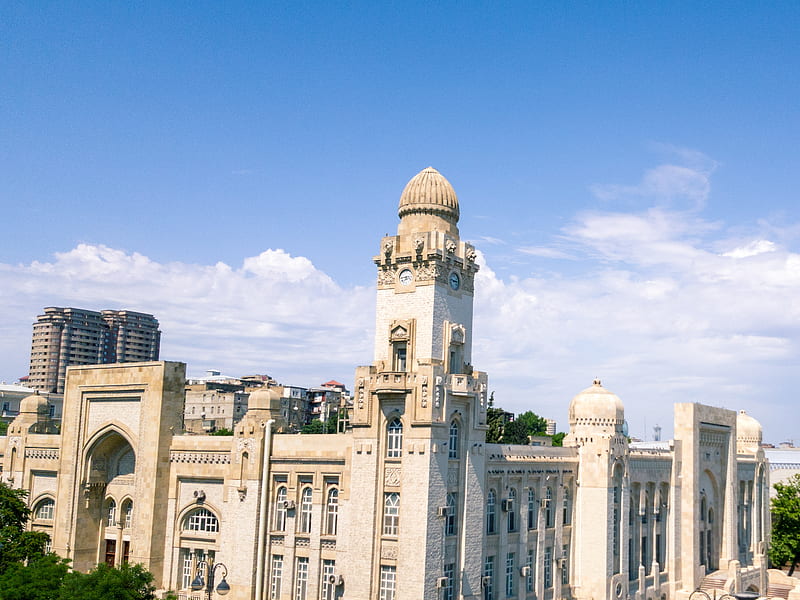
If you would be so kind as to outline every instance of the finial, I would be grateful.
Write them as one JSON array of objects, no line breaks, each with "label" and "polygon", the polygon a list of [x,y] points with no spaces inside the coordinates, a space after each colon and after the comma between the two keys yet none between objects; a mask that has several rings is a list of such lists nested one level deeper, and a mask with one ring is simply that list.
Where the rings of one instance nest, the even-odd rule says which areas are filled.
[{"label": "finial", "polygon": [[601,386],[601,381],[599,378],[595,378],[593,382],[593,385],[597,386]]}]

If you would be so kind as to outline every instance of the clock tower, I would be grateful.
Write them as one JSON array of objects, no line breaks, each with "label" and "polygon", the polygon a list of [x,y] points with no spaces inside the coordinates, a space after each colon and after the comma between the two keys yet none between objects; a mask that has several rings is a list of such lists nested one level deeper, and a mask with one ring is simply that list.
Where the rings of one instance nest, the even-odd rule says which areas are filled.
[{"label": "clock tower", "polygon": [[[373,260],[378,270],[374,364],[356,369],[354,401],[350,419],[353,433],[351,500],[360,505],[355,510],[360,516],[351,533],[359,541],[360,561],[369,556],[372,576],[353,597],[376,597],[376,590],[397,583],[397,600],[437,597],[438,588],[450,586],[459,598],[480,598],[481,553],[466,552],[466,540],[474,542],[483,536],[482,519],[466,519],[466,514],[482,514],[487,395],[487,375],[473,370],[471,357],[474,281],[478,268],[474,246],[459,239],[459,205],[453,186],[431,166],[411,178],[400,196],[398,234],[382,238],[379,253]],[[371,551],[364,553],[369,539]],[[400,546],[398,539],[411,541]]]}]

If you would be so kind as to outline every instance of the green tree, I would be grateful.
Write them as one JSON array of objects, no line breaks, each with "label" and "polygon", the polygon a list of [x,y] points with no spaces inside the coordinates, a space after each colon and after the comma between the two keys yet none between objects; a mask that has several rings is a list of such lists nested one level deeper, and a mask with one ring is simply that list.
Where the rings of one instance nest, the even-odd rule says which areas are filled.
[{"label": "green tree", "polygon": [[515,418],[515,421],[523,423],[526,429],[528,436],[546,435],[547,425],[547,420],[530,411],[523,412]]},{"label": "green tree", "polygon": [[566,434],[563,432],[558,432],[552,436],[552,445],[555,447],[559,447],[563,446],[563,440]]},{"label": "green tree", "polygon": [[769,552],[771,562],[778,567],[791,563],[788,575],[792,576],[800,557],[800,474],[795,474],[784,483],[774,483],[777,494],[771,501],[772,521],[772,537]]},{"label": "green tree", "polygon": [[489,407],[487,410],[487,423],[488,429],[486,435],[486,443],[500,443],[502,438],[506,412],[499,408]]},{"label": "green tree", "polygon": [[4,573],[13,564],[34,560],[43,556],[49,537],[46,533],[25,530],[31,512],[27,505],[25,500],[28,494],[26,490],[9,488],[5,483],[0,483],[0,574]]},{"label": "green tree", "polygon": [[69,561],[50,553],[32,560],[26,564],[21,562],[12,563],[0,577],[0,597],[4,600],[57,600],[64,578],[68,571]]},{"label": "green tree", "polygon": [[234,434],[233,430],[225,428],[219,428],[210,435],[217,436],[231,436]]},{"label": "green tree", "polygon": [[525,445],[529,443],[528,434],[529,436],[527,424],[522,421],[515,420],[505,424],[503,430],[503,434],[501,439],[501,443],[508,444],[518,444]]},{"label": "green tree", "polygon": [[301,434],[317,434],[336,433],[338,424],[338,413],[332,412],[329,416],[328,421],[324,423],[319,419],[315,419],[301,428]]},{"label": "green tree", "polygon": [[131,565],[124,563],[118,568],[111,567],[105,564],[100,564],[93,570],[85,574],[76,571],[68,574],[63,581],[58,600],[152,600],[156,599],[153,575],[141,565]]}]

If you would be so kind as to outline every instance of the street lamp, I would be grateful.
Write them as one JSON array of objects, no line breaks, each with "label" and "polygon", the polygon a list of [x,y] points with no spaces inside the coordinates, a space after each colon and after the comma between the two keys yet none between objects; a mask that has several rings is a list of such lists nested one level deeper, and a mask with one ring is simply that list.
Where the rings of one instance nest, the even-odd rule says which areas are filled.
[{"label": "street lamp", "polygon": [[[200,591],[205,587],[207,599],[211,600],[212,594],[214,587],[215,573],[217,568],[221,567],[223,570],[222,580],[216,588],[217,593],[222,596],[226,595],[230,591],[230,587],[225,578],[228,573],[227,567],[222,563],[214,563],[210,564],[204,560],[197,563],[197,574],[190,586],[192,591]],[[208,573],[208,579],[207,584],[203,578],[203,567]]]}]

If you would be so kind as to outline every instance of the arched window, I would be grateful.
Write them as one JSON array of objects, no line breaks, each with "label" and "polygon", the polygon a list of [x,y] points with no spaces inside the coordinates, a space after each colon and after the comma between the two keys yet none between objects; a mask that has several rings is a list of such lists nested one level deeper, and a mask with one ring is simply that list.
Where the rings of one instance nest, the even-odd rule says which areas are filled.
[{"label": "arched window", "polygon": [[487,495],[486,516],[486,534],[492,534],[496,533],[496,494],[494,490],[490,489]]},{"label": "arched window", "polygon": [[47,498],[39,502],[34,509],[34,520],[40,520],[49,521],[54,519],[54,512],[55,500]]},{"label": "arched window", "polygon": [[202,532],[209,533],[215,533],[219,532],[219,525],[217,517],[210,511],[204,508],[199,508],[188,514],[184,521],[184,531]]},{"label": "arched window", "polygon": [[512,532],[516,531],[517,527],[516,516],[516,509],[515,505],[516,501],[516,491],[514,488],[510,488],[508,495],[508,502],[507,507],[508,513],[507,528],[508,532]]},{"label": "arched window", "polygon": [[285,531],[286,526],[287,506],[287,486],[280,486],[277,490],[275,504],[275,513],[274,530],[279,531]]},{"label": "arched window", "polygon": [[399,458],[402,456],[403,426],[399,418],[395,418],[388,424],[387,431],[387,458]]},{"label": "arched window", "polygon": [[113,499],[109,498],[107,501],[106,520],[106,524],[108,527],[112,527],[116,525],[116,503]]},{"label": "arched window", "polygon": [[449,459],[457,459],[459,456],[459,427],[458,423],[454,419],[451,423],[449,431]]},{"label": "arched window", "polygon": [[307,486],[303,488],[301,493],[300,514],[299,527],[298,531],[301,533],[311,533],[312,513],[312,488]]},{"label": "arched window", "polygon": [[537,528],[538,514],[538,506],[536,502],[535,490],[533,488],[529,488],[527,496],[527,521],[528,529],[532,530]]},{"label": "arched window", "polygon": [[130,529],[132,525],[133,511],[133,502],[129,500],[123,504],[122,509],[125,529]]},{"label": "arched window", "polygon": [[390,493],[386,493],[384,499],[383,535],[395,537],[398,535],[399,523],[399,494],[395,492]]},{"label": "arched window", "polygon": [[336,488],[331,488],[328,493],[326,508],[326,526],[325,533],[332,536],[337,534],[338,520],[338,514],[339,490]]}]

